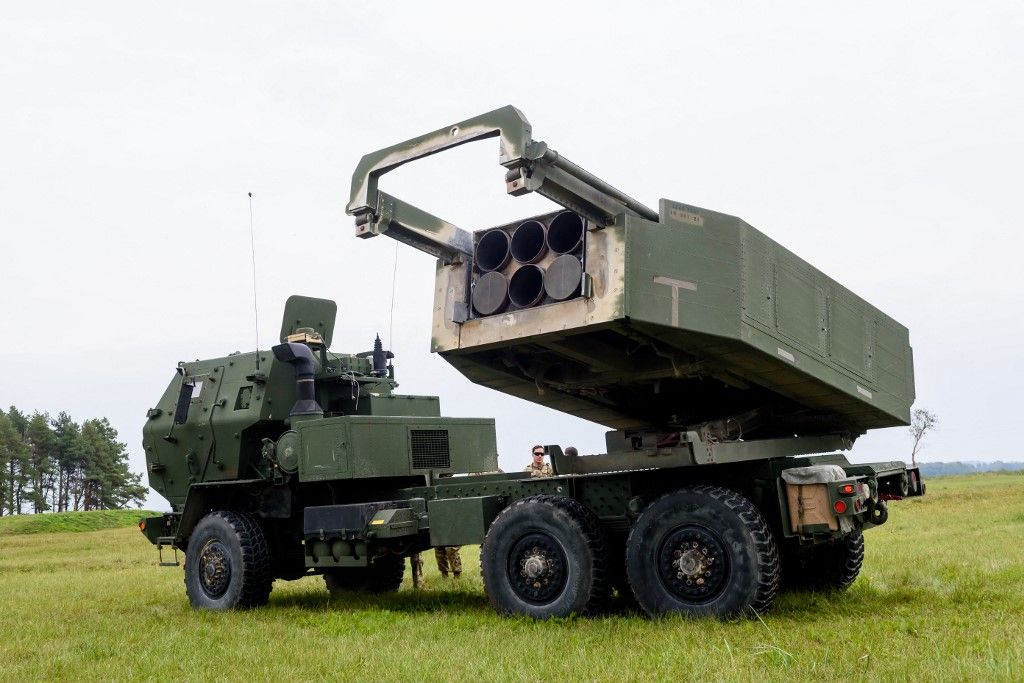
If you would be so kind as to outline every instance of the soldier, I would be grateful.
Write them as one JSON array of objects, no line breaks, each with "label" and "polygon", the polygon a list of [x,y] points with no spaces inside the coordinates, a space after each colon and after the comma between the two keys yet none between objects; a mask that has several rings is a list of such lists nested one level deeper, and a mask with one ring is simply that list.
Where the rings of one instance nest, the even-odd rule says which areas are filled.
[{"label": "soldier", "polygon": [[436,561],[439,571],[443,577],[447,578],[450,572],[453,577],[457,579],[460,578],[462,571],[462,566],[460,554],[460,546],[434,547]]},{"label": "soldier", "polygon": [[544,447],[540,445],[535,445],[532,449],[532,462],[523,470],[530,473],[532,478],[553,476],[553,472],[549,463],[544,462]]},{"label": "soldier", "polygon": [[568,457],[578,457],[578,451],[576,447],[572,446],[568,446],[563,453]]},{"label": "soldier", "polygon": [[412,580],[414,589],[419,589],[423,587],[423,562],[421,553],[415,553],[409,557],[412,571]]}]

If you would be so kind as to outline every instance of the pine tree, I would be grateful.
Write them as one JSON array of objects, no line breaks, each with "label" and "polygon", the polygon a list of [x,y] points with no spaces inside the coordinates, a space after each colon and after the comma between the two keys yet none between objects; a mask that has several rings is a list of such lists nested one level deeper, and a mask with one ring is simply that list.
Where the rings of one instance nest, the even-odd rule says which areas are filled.
[{"label": "pine tree", "polygon": [[83,458],[82,454],[81,433],[79,425],[73,421],[69,415],[62,411],[52,423],[56,444],[56,483],[53,507],[58,511],[65,511],[69,510],[70,495],[74,474],[79,468]]},{"label": "pine tree", "polygon": [[30,450],[28,474],[32,488],[27,497],[31,502],[34,514],[50,509],[47,499],[48,494],[52,488],[53,468],[57,447],[56,437],[50,426],[49,414],[35,412],[28,421],[25,433],[25,441]]},{"label": "pine tree", "polygon": [[81,502],[83,510],[120,508],[131,502],[141,503],[146,491],[141,482],[141,477],[128,469],[126,445],[117,441],[117,433],[105,417],[82,422],[81,439],[84,445],[85,463],[81,492]]},{"label": "pine tree", "polygon": [[8,491],[8,514],[21,514],[23,506],[23,500],[28,487],[30,468],[30,450],[26,443],[26,433],[29,419],[15,407],[10,405],[7,417],[17,436],[16,441],[10,447],[6,471]]},{"label": "pine tree", "polygon": [[30,451],[24,440],[24,427],[28,424],[23,415],[12,406],[6,415],[0,411],[0,515],[5,507],[8,514],[20,514],[22,505],[22,497],[25,487]]},{"label": "pine tree", "polygon": [[13,506],[11,495],[12,491],[9,484],[8,469],[10,463],[14,457],[14,451],[21,445],[21,440],[7,415],[0,409],[0,517],[5,513],[5,509],[10,510]]}]

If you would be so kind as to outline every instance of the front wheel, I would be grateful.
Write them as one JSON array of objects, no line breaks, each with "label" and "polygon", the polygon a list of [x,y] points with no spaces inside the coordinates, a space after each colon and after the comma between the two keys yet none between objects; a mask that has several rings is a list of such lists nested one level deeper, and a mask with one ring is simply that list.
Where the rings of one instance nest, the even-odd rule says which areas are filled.
[{"label": "front wheel", "polygon": [[230,511],[217,511],[208,514],[201,519],[188,541],[184,575],[186,592],[193,607],[217,610],[254,607],[267,604],[273,581],[267,541],[262,529],[253,517],[248,514]]},{"label": "front wheel", "polygon": [[747,499],[734,491],[714,486],[694,486],[665,495],[651,503],[642,513],[627,538],[626,563],[629,583],[641,608],[652,617],[676,613],[699,617],[708,616],[723,618],[743,614],[763,613],[771,606],[779,585],[779,557],[773,534],[757,508]]},{"label": "front wheel", "polygon": [[484,586],[492,607],[502,614],[520,614],[540,619],[592,613],[603,608],[610,592],[606,579],[607,553],[603,531],[595,514],[576,500],[561,496],[541,495],[516,501],[500,513],[488,530],[481,552],[481,568]]}]

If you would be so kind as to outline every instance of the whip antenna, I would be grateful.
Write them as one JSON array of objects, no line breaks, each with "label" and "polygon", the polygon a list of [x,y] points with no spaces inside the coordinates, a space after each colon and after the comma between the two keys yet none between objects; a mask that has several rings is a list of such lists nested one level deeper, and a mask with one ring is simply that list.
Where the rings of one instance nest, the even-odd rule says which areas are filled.
[{"label": "whip antenna", "polygon": [[255,251],[254,230],[253,195],[252,192],[248,192],[249,201],[251,258],[252,268],[253,292],[256,348],[256,370],[258,373],[260,364],[259,347],[258,299],[256,286],[257,280]]},{"label": "whip antenna", "polygon": [[393,331],[394,309],[397,277],[397,273],[399,250],[399,242],[396,240],[395,247],[395,253],[393,271],[393,276],[390,311],[389,318],[389,330],[388,349],[393,351]]}]

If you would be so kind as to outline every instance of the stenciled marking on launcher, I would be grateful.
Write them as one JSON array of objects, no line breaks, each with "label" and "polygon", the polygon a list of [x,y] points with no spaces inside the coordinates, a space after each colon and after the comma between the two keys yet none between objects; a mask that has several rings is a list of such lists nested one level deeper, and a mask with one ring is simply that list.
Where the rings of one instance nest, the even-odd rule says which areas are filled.
[{"label": "stenciled marking on launcher", "polygon": [[680,222],[700,227],[704,227],[704,218],[700,214],[680,208],[672,207],[669,210],[669,216],[670,218]]},{"label": "stenciled marking on launcher", "polygon": [[795,362],[796,360],[794,354],[780,347],[777,350],[778,355],[791,362]]},{"label": "stenciled marking on launcher", "polygon": [[873,393],[869,390],[859,385],[856,385],[857,392],[862,395],[868,398],[873,398]]},{"label": "stenciled marking on launcher", "polygon": [[690,291],[697,291],[697,282],[680,280],[663,276],[656,276],[652,279],[654,283],[669,286],[672,290],[671,324],[674,326],[679,326],[679,290],[684,289]]}]

